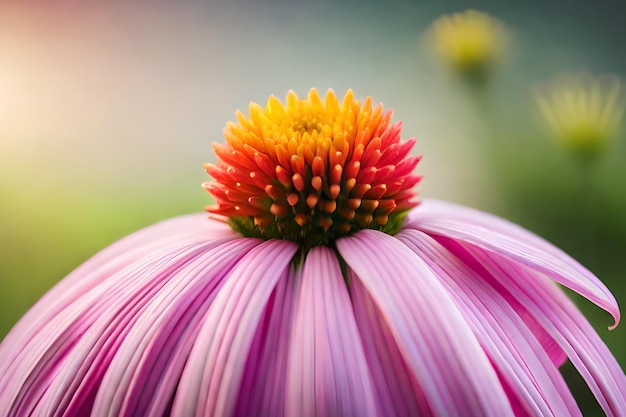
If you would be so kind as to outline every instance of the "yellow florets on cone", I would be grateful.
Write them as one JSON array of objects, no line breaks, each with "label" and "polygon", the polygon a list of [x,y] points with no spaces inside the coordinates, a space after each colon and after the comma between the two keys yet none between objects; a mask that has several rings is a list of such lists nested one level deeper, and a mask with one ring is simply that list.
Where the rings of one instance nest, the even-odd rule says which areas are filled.
[{"label": "yellow florets on cone", "polygon": [[207,208],[208,212],[228,217],[232,226],[244,235],[292,240],[307,246],[327,244],[336,238],[367,228],[389,231],[398,227],[399,215],[417,204],[412,189],[421,177],[412,173],[420,158],[407,156],[415,140],[400,141],[400,123],[391,124],[392,111],[383,111],[382,104],[374,107],[369,97],[361,104],[349,89],[341,104],[331,89],[323,100],[315,89],[311,89],[306,99],[301,99],[293,92],[289,92],[285,105],[272,95],[264,108],[254,102],[249,105],[249,117],[237,111],[237,123],[228,123],[224,131],[226,145],[213,144],[218,160],[217,165],[206,164],[205,168],[215,181],[203,185],[215,197],[217,205]]}]

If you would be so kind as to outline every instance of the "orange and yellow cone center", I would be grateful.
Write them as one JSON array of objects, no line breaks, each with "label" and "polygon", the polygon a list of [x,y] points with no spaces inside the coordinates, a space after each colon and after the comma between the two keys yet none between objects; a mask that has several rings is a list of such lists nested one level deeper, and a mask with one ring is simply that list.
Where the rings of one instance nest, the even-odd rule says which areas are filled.
[{"label": "orange and yellow cone center", "polygon": [[341,103],[330,89],[323,101],[316,89],[310,89],[307,99],[301,99],[293,92],[289,92],[285,105],[272,95],[264,108],[254,102],[250,104],[248,117],[237,111],[238,123],[228,123],[224,131],[226,145],[213,144],[218,160],[217,165],[205,164],[206,171],[216,180],[203,185],[214,197],[217,205],[206,208],[209,212],[228,217],[232,227],[246,236],[287,239],[308,247],[330,243],[335,239],[365,228],[381,230],[390,233],[397,231],[407,210],[417,205],[414,187],[422,177],[413,172],[421,157],[408,155],[416,139],[400,140],[401,122],[391,124],[392,111],[383,111],[383,105],[373,106],[369,97],[361,104],[349,89]]}]

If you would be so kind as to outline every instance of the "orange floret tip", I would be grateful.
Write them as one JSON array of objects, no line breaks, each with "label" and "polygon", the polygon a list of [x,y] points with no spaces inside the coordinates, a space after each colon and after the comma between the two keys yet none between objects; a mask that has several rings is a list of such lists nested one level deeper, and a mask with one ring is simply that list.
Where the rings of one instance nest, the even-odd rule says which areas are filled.
[{"label": "orange floret tip", "polygon": [[401,140],[401,122],[391,124],[392,112],[379,104],[374,107],[369,96],[361,103],[349,89],[341,102],[330,89],[323,100],[316,89],[310,89],[307,98],[299,98],[292,90],[284,103],[272,95],[264,107],[251,102],[248,117],[238,110],[236,123],[229,122],[224,130],[225,145],[213,144],[218,164],[205,164],[206,170],[215,180],[202,186],[213,195],[216,204],[206,209],[213,214],[231,218],[233,227],[245,235],[286,239],[309,245],[323,244],[361,229],[368,228],[386,231],[394,217],[418,204],[413,188],[422,178],[413,172],[421,157],[408,155],[416,139]]}]

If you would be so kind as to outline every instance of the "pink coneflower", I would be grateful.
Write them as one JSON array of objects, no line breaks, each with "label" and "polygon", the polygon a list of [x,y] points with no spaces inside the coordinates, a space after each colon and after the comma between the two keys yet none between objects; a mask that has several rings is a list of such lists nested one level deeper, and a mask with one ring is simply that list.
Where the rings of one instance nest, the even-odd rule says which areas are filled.
[{"label": "pink coneflower", "polygon": [[413,187],[421,178],[413,173],[420,158],[408,155],[415,140],[400,141],[400,123],[391,124],[391,113],[367,100],[361,105],[349,90],[341,104],[330,90],[323,101],[313,89],[305,100],[290,92],[285,104],[272,97],[265,108],[252,103],[249,118],[238,112],[238,122],[225,128],[226,145],[214,145],[219,162],[206,168],[216,181],[205,186],[217,200],[210,219],[200,213],[172,219],[135,233],[99,253],[58,284],[29,311],[0,345],[0,416],[406,416],[565,416],[582,414],[558,370],[568,357],[580,372],[608,416],[626,416],[626,378],[602,340],[554,282],[567,286],[609,312],[618,324],[620,312],[612,295],[595,276],[554,246],[518,226],[485,213],[439,201],[416,202]]}]

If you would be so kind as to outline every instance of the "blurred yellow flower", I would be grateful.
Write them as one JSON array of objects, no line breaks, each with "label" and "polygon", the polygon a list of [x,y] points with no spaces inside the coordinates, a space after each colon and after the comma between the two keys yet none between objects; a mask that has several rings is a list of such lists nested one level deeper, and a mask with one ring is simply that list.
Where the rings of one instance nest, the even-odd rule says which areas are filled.
[{"label": "blurred yellow flower", "polygon": [[509,32],[502,22],[486,13],[473,10],[443,16],[434,21],[430,29],[427,38],[428,42],[441,61],[456,73],[471,81],[484,81],[489,75],[495,65],[503,58],[509,43]]},{"label": "blurred yellow flower", "polygon": [[613,76],[600,78],[589,75],[570,75],[557,78],[551,84],[539,88],[534,92],[540,115],[544,125],[552,136],[556,138],[562,146],[584,160],[593,160],[605,150],[610,141],[617,136],[621,120],[625,110],[624,93],[624,85],[619,77]]}]

